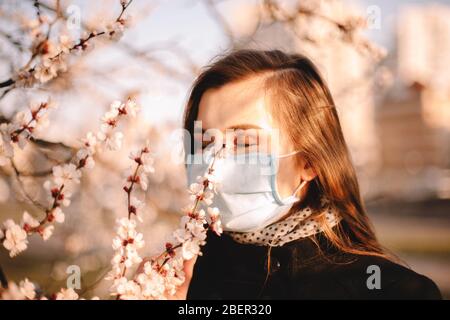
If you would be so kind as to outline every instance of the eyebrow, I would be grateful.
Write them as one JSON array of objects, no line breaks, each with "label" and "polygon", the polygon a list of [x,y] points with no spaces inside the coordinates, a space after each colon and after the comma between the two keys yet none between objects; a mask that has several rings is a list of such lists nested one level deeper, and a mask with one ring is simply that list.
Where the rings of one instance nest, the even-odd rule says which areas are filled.
[{"label": "eyebrow", "polygon": [[[253,124],[238,124],[230,126],[229,126],[225,129],[240,129],[244,130],[249,129],[263,129],[263,128],[257,125]],[[202,129],[202,133],[206,133],[205,132],[210,129]]]}]

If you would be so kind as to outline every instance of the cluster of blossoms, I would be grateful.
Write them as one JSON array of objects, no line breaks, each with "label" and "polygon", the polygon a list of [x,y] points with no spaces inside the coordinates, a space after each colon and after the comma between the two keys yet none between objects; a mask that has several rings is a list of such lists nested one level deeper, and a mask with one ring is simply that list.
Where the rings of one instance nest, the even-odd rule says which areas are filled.
[{"label": "cluster of blossoms", "polygon": [[[77,152],[75,156],[70,163],[59,165],[52,168],[52,179],[45,181],[44,188],[48,191],[49,197],[49,203],[45,212],[45,217],[40,221],[34,218],[26,212],[24,212],[22,222],[18,225],[10,218],[0,226],[0,242],[9,252],[11,257],[15,256],[26,249],[28,244],[28,235],[34,233],[38,233],[44,240],[48,240],[54,232],[54,222],[63,223],[65,219],[65,215],[61,208],[71,205],[71,197],[76,185],[80,183],[80,179],[82,174],[81,170],[85,168],[89,169],[94,167],[95,163],[93,157],[98,147],[102,149],[115,150],[120,149],[123,135],[117,128],[120,119],[128,115],[135,116],[139,109],[138,105],[133,100],[129,100],[124,103],[116,101],[112,103],[110,109],[103,118],[100,131],[95,134],[91,132],[87,134],[86,138],[82,140],[82,146]],[[11,133],[17,138],[10,141],[19,141],[23,132],[31,132],[29,123],[26,128],[22,127]],[[145,165],[146,170],[151,170],[152,168],[150,164]],[[135,206],[139,206],[136,202]]]},{"label": "cluster of blossoms", "polygon": [[[214,160],[203,177],[198,177],[198,182],[190,185],[190,191],[193,204],[187,208],[180,222],[180,227],[173,234],[173,242],[166,243],[164,252],[143,264],[142,272],[137,273],[131,280],[125,274],[130,267],[142,263],[143,259],[139,255],[137,250],[144,246],[142,235],[136,231],[136,220],[131,220],[130,207],[128,218],[118,219],[117,235],[113,242],[113,247],[116,253],[111,263],[113,267],[106,279],[113,280],[110,293],[118,299],[164,300],[175,296],[177,289],[185,282],[184,261],[189,260],[197,255],[201,255],[201,248],[206,242],[207,231],[209,228],[220,235],[222,231],[218,209],[210,207],[214,193]],[[134,179],[129,180],[131,187],[124,187],[125,191],[130,195]],[[137,169],[141,161],[132,156],[138,164]],[[204,210],[201,206],[206,206],[208,215]]]},{"label": "cluster of blossoms", "polygon": [[[7,288],[3,289],[0,285],[0,300],[60,300],[77,300],[81,298],[79,296],[73,288],[61,288],[60,291],[53,295],[49,298],[43,295],[41,295],[37,292],[35,284],[31,282],[26,278],[17,285],[15,282],[9,282]],[[98,300],[98,297],[93,297],[92,300]]]},{"label": "cluster of blossoms", "polygon": [[29,66],[30,62],[20,70],[12,79],[15,87],[32,87],[37,83],[43,84],[57,77],[59,74],[67,71],[67,64],[70,54],[86,52],[92,48],[91,39],[104,35],[115,42],[121,38],[126,27],[130,26],[130,17],[124,17],[124,12],[132,1],[125,1],[121,0],[122,11],[117,19],[96,31],[84,32],[81,38],[77,40],[72,39],[66,35],[61,35],[57,41],[49,39],[48,32],[42,32],[41,27],[46,24],[50,29],[54,22],[50,22],[45,16],[40,15],[39,19],[33,20],[28,26],[33,40],[32,47],[32,55],[33,59],[39,57],[39,61],[32,67]]},{"label": "cluster of blossoms", "polygon": [[117,150],[121,148],[122,144],[123,137],[123,133],[117,130],[117,124],[121,117],[129,115],[134,118],[140,109],[138,105],[132,100],[128,100],[125,104],[119,101],[116,101],[111,104],[110,109],[103,117],[102,120],[101,130],[94,136],[93,134],[89,133],[85,141],[87,148],[91,148],[93,144],[95,139],[101,144],[105,147],[110,150]]},{"label": "cluster of blossoms", "polygon": [[111,288],[111,293],[121,299],[130,299],[133,297],[132,292],[136,291],[140,287],[138,283],[125,277],[127,270],[143,261],[141,256],[139,255],[138,250],[144,247],[144,242],[142,233],[138,233],[136,230],[137,221],[143,221],[137,212],[144,206],[144,202],[132,195],[135,186],[139,186],[143,191],[147,190],[147,174],[154,172],[153,163],[153,159],[150,155],[150,150],[148,141],[145,146],[137,152],[132,152],[129,157],[134,162],[134,166],[128,170],[126,180],[127,184],[123,188],[127,195],[127,204],[128,216],[117,220],[116,236],[113,240],[113,248],[115,252],[114,256],[111,261],[112,269],[106,277],[107,280],[113,280],[113,284]]},{"label": "cluster of blossoms", "polygon": [[[80,183],[81,169],[86,168],[92,168],[95,164],[93,158],[97,147],[113,150],[117,150],[121,147],[123,135],[116,130],[119,119],[126,115],[134,116],[139,108],[133,101],[129,100],[125,103],[116,102],[112,104],[110,110],[103,119],[101,130],[97,134],[89,133],[82,141],[83,145],[69,163],[56,166],[52,169],[52,179],[45,182],[44,187],[49,192],[49,205],[45,211],[45,218],[38,220],[28,213],[24,211],[21,223],[16,223],[11,218],[0,224],[0,245],[7,249],[12,258],[26,249],[28,245],[28,236],[36,232],[45,240],[50,238],[54,230],[53,222],[62,223],[66,220],[62,207],[70,205],[70,199],[75,186]],[[120,0],[122,9],[118,18],[112,23],[93,31],[84,33],[81,38],[74,40],[65,35],[59,36],[57,40],[49,38],[50,30],[57,20],[64,17],[58,13],[53,21],[42,15],[39,9],[39,3],[34,4],[38,11],[38,19],[28,24],[32,40],[30,60],[10,79],[3,82],[3,87],[32,87],[36,84],[44,84],[56,77],[61,73],[67,71],[68,60],[71,54],[84,52],[93,46],[91,39],[100,36],[105,36],[112,40],[118,40],[122,35],[125,28],[129,26],[130,18],[124,16],[124,12],[133,0]],[[29,113],[19,112],[11,123],[1,123],[0,128],[0,167],[11,163],[14,156],[14,145],[23,148],[36,130],[45,127],[48,122],[46,116],[46,110],[54,106],[51,102],[47,102],[31,109]],[[44,296],[39,296],[33,283],[26,279],[17,284],[10,281],[5,289],[0,286],[0,299],[48,299]],[[63,300],[72,300],[80,298],[72,288],[64,289],[53,295],[50,299]],[[143,186],[146,182],[146,176],[141,173],[137,182]],[[129,208],[137,208],[141,205],[133,198],[130,203]],[[152,169],[151,164],[147,163],[143,168],[147,172]]]},{"label": "cluster of blossoms", "polygon": [[[217,158],[223,155],[226,149],[221,149],[216,151],[213,159],[208,169],[203,176],[197,176],[197,183],[192,183],[189,188],[193,205],[184,210],[185,214],[181,219],[181,223],[180,228],[175,231],[173,235],[175,239],[179,244],[182,256],[184,260],[189,260],[197,255],[201,255],[200,246],[205,245],[206,234],[208,229],[214,232],[218,235],[221,235],[223,231],[221,221],[219,218],[220,213],[218,208],[210,206],[216,190],[217,182],[214,175],[214,165]],[[206,211],[200,206],[206,207]]]},{"label": "cluster of blossoms", "polygon": [[3,166],[9,163],[9,159],[13,158],[14,154],[14,150],[13,146],[16,145],[20,148],[23,149],[29,139],[33,138],[33,134],[37,131],[44,129],[48,126],[48,110],[56,108],[56,103],[49,101],[31,105],[29,109],[30,110],[18,112],[10,123],[4,123],[0,124],[0,166]]},{"label": "cluster of blossoms", "polygon": [[36,297],[36,289],[35,285],[26,278],[20,282],[18,286],[15,282],[9,282],[7,289],[2,289],[0,286],[0,299],[7,300],[34,300]]},{"label": "cluster of blossoms", "polygon": [[[131,278],[127,277],[127,271],[144,261],[138,251],[144,247],[143,234],[136,231],[137,223],[142,220],[138,214],[144,203],[132,194],[135,186],[139,186],[144,192],[147,188],[147,174],[154,172],[152,156],[151,158],[148,143],[137,152],[132,152],[129,157],[135,163],[126,179],[127,183],[123,188],[127,195],[128,216],[117,220],[116,236],[113,240],[113,247],[115,254],[111,260],[112,268],[106,279],[112,280],[111,294],[118,299],[167,299],[175,296],[178,289],[185,281],[184,262],[191,259],[197,255],[201,255],[201,246],[205,245],[208,228],[220,235],[222,231],[218,208],[210,208],[215,191],[214,166],[216,156],[204,176],[197,177],[197,182],[192,184],[189,189],[193,203],[185,210],[180,222],[180,226],[173,234],[173,241],[166,243],[164,252],[143,264],[142,271]],[[7,250],[14,256],[27,248],[27,236],[32,232],[38,231],[45,240],[51,236],[54,227],[51,222],[63,222],[65,217],[60,207],[70,205],[70,191],[80,180],[81,174],[80,169],[94,164],[93,156],[97,147],[101,145],[107,149],[114,150],[122,144],[117,141],[116,128],[120,117],[126,115],[135,115],[139,107],[130,100],[125,103],[114,102],[109,110],[102,119],[103,123],[100,131],[96,134],[89,132],[83,142],[83,146],[76,154],[74,162],[53,168],[53,180],[44,184],[51,194],[51,207],[42,221],[38,221],[25,212],[20,226],[9,220],[4,223],[5,230],[0,228],[0,239]],[[10,282],[6,289],[0,289],[0,299],[47,299],[47,297],[38,295],[34,284],[26,279],[18,284]],[[49,298],[59,300],[72,300],[79,299],[78,294],[71,288],[63,289]]]},{"label": "cluster of blossoms", "polygon": [[35,38],[36,45],[34,51],[39,54],[40,60],[33,68],[25,68],[19,71],[13,78],[16,87],[32,87],[36,83],[40,83],[44,84],[54,78],[59,74],[67,71],[67,59],[70,52],[75,49],[75,44],[68,36],[63,35],[59,37],[58,42],[47,39],[40,39],[40,37]]}]

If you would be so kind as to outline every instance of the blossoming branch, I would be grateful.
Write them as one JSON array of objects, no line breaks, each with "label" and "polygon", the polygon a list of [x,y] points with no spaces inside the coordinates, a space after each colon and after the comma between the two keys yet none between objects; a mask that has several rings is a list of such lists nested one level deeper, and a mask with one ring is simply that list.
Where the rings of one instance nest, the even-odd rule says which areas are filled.
[{"label": "blossoming branch", "polygon": [[[205,175],[198,177],[198,182],[191,185],[189,189],[193,203],[185,212],[180,221],[180,228],[174,231],[173,235],[174,241],[166,243],[164,251],[158,256],[144,263],[142,272],[137,273],[134,278],[130,279],[126,276],[126,271],[134,265],[141,263],[143,259],[138,255],[138,250],[144,246],[143,235],[136,232],[136,220],[130,220],[134,210],[128,210],[128,218],[118,219],[117,235],[113,242],[113,248],[117,251],[112,261],[112,269],[106,279],[113,280],[110,293],[118,299],[134,299],[157,300],[173,298],[176,294],[177,290],[186,280],[184,270],[184,261],[192,259],[195,255],[201,255],[201,248],[206,242],[207,230],[210,228],[219,235],[223,232],[219,218],[219,212],[217,208],[210,208],[214,194],[214,164],[219,152],[217,152]],[[130,187],[123,187],[130,196],[134,179],[132,177]],[[132,156],[138,164],[136,173],[142,160],[138,157]],[[204,209],[200,209],[201,205],[205,205],[208,213],[208,218]]]},{"label": "blossoming branch", "polygon": [[[36,287],[34,283],[25,278],[18,284],[12,281],[8,282],[8,287],[4,288],[0,287],[0,300],[48,300],[49,298],[39,292]],[[79,296],[73,288],[61,288],[60,291],[52,295],[49,299],[56,300],[77,300],[81,298]],[[98,300],[99,298],[94,296],[91,300]]]},{"label": "blossoming branch", "polygon": [[[52,180],[48,180],[44,183],[44,187],[47,191],[49,195],[49,203],[45,212],[45,216],[40,220],[33,217],[25,210],[21,223],[17,224],[11,219],[6,220],[0,228],[0,242],[9,252],[11,257],[15,256],[26,249],[28,244],[28,236],[34,233],[38,233],[44,240],[48,240],[54,232],[54,222],[63,223],[65,219],[65,215],[61,208],[69,206],[71,197],[76,185],[80,183],[81,174],[81,170],[85,168],[89,169],[94,167],[95,163],[93,157],[98,149],[119,150],[122,145],[123,134],[117,130],[118,123],[124,117],[128,115],[134,117],[139,110],[139,106],[133,100],[129,100],[124,103],[116,101],[111,104],[110,109],[103,117],[101,127],[97,134],[89,132],[82,141],[82,146],[78,151],[70,163],[55,166],[52,171],[53,175]],[[25,132],[32,132],[30,125],[31,121],[26,121],[22,126],[17,129],[5,131],[10,135],[2,135],[2,140],[9,151],[10,145],[16,140],[21,142],[20,138],[7,140],[9,136],[19,137]],[[14,123],[11,128],[17,128]],[[33,115],[37,112],[30,111]],[[42,110],[41,106],[38,110]]]},{"label": "blossoming branch", "polygon": [[[139,214],[144,204],[133,193],[137,185],[144,192],[147,188],[147,175],[154,172],[153,159],[150,155],[150,148],[148,143],[137,152],[132,152],[129,157],[135,165],[129,169],[126,180],[127,184],[122,188],[127,196],[127,216],[117,220],[116,236],[113,240],[114,255],[111,261],[112,268],[105,279],[114,281],[109,291],[118,299],[170,299],[176,296],[177,289],[185,282],[184,262],[201,253],[201,248],[206,242],[207,231],[210,229],[220,236],[222,229],[218,209],[209,207],[212,203],[216,186],[214,174],[215,159],[221,156],[221,150],[217,151],[206,173],[202,176],[197,177],[197,182],[190,185],[189,190],[191,196],[192,204],[185,210],[180,222],[180,228],[173,232],[173,241],[166,243],[164,252],[143,264],[143,271],[133,275],[130,268],[144,262],[138,251],[144,247],[144,236],[136,230],[137,222],[142,220]],[[94,165],[93,155],[99,144],[109,149],[121,148],[121,135],[115,130],[120,117],[129,114],[134,115],[137,111],[137,105],[130,100],[125,103],[114,102],[109,110],[102,119],[101,130],[95,135],[89,132],[75,158],[78,166],[64,167],[57,167],[52,190],[53,204],[49,212],[58,210],[56,214],[52,213],[46,215],[46,222],[63,221],[64,216],[60,208],[62,202],[69,200],[63,195],[66,186],[76,184],[75,180],[79,181],[81,168]],[[10,282],[7,289],[0,289],[0,299],[47,299],[47,297],[37,294],[35,285],[26,278],[18,284]],[[15,243],[15,250],[20,251],[19,245],[26,247],[26,237],[36,222],[28,213],[24,213],[22,226],[7,224],[8,241],[18,240],[17,234],[24,234],[25,241]],[[50,298],[55,299],[80,299],[79,295],[71,288],[64,288]]]},{"label": "blossoming branch", "polygon": [[[67,64],[70,54],[86,51],[92,47],[92,39],[102,36],[106,36],[113,41],[119,40],[122,36],[125,28],[129,26],[130,19],[123,15],[133,0],[120,0],[121,11],[116,19],[97,30],[86,33],[78,40],[73,40],[67,35],[63,34],[56,40],[50,40],[50,31],[57,21],[62,16],[57,11],[55,19],[51,21],[40,14],[37,20],[30,23],[30,35],[33,40],[31,51],[31,56],[28,62],[14,75],[10,79],[0,82],[0,88],[5,88],[12,87],[8,91],[12,88],[25,87],[33,87],[36,83],[43,84],[58,76],[58,74],[67,71]],[[39,60],[32,66],[31,66],[35,60]],[[43,31],[44,27],[46,27],[47,31]]]},{"label": "blossoming branch", "polygon": [[106,278],[108,280],[114,280],[111,290],[113,295],[120,299],[126,299],[129,297],[128,292],[130,286],[139,286],[133,281],[129,282],[126,276],[127,271],[134,265],[141,263],[142,259],[137,251],[144,247],[143,234],[136,231],[136,220],[143,221],[138,214],[138,210],[144,206],[144,202],[131,194],[137,184],[143,191],[147,190],[147,174],[154,172],[153,161],[149,154],[150,150],[148,142],[139,152],[129,154],[130,158],[134,163],[135,167],[131,168],[130,172],[127,176],[127,185],[122,188],[127,193],[127,217],[122,218],[117,220],[117,228],[116,236],[113,240],[113,247],[115,254],[111,261],[112,268]]},{"label": "blossoming branch", "polygon": [[23,149],[28,141],[34,138],[33,134],[37,131],[41,130],[47,127],[49,123],[48,118],[48,110],[55,109],[57,104],[49,100],[49,101],[40,103],[36,105],[32,105],[28,111],[21,111],[17,113],[11,123],[7,123],[5,122],[0,124],[0,166],[3,166],[9,163],[9,159],[13,158],[14,154],[14,150],[13,146],[16,145],[21,149]]}]

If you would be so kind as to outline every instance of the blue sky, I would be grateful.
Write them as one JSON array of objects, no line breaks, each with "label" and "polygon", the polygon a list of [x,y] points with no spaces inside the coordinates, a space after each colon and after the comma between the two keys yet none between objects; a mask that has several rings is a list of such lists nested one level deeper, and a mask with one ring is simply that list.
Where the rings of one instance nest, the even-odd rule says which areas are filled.
[{"label": "blue sky", "polygon": [[[220,28],[216,22],[212,20],[207,10],[201,1],[189,0],[162,0],[147,19],[142,23],[138,29],[133,31],[132,36],[133,43],[143,47],[152,42],[162,42],[169,39],[173,39],[177,41],[180,47],[184,48],[195,61],[201,65],[205,64],[214,56],[226,47],[226,41]],[[423,5],[433,3],[443,3],[450,4],[450,0],[433,1],[419,0],[402,0],[398,1],[382,0],[344,0],[344,2],[357,5],[364,13],[369,6],[379,6],[381,14],[381,28],[367,31],[368,38],[388,48],[392,46],[395,39],[395,30],[396,18],[402,6],[407,6],[413,4]],[[162,119],[181,120],[181,111],[188,92],[189,84],[183,84],[178,87],[177,92],[169,97],[153,101],[151,96],[147,97],[146,103],[157,103],[162,107],[156,112],[151,112],[150,117],[158,121]],[[254,0],[229,0],[222,2],[222,9],[227,12],[229,4],[237,3],[254,2]],[[137,0],[136,5],[143,5],[143,0]],[[168,62],[176,65],[176,61],[170,61],[170,56]]]}]

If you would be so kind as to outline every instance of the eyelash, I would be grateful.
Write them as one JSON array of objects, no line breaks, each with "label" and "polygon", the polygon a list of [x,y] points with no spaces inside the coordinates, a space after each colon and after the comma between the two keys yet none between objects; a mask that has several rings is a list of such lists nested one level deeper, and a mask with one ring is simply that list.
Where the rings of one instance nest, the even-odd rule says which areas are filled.
[{"label": "eyelash", "polygon": [[[246,143],[242,145],[238,145],[241,147],[243,146],[247,148],[247,147],[251,147],[252,146],[257,145],[257,143]],[[204,141],[202,144],[202,149],[204,149],[213,142],[208,142]],[[237,146],[236,143],[235,146]]]}]

